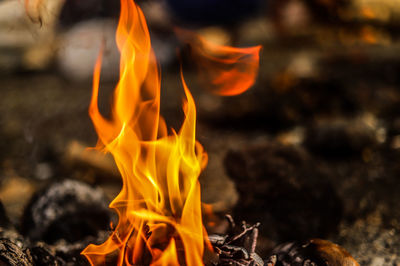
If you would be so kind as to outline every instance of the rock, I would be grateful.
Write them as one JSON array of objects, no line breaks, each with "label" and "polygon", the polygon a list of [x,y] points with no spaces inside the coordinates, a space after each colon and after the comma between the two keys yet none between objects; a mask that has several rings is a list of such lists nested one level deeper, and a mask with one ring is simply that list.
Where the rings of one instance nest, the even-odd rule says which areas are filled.
[{"label": "rock", "polygon": [[271,142],[266,144],[253,146],[237,151],[229,151],[226,156],[225,165],[228,175],[234,180],[239,194],[239,203],[234,210],[234,217],[253,223],[261,221],[260,233],[277,242],[298,239],[304,239],[314,237],[324,237],[336,231],[342,214],[342,204],[329,180],[329,175],[313,164],[311,158],[306,151],[299,147],[282,145],[275,142]]},{"label": "rock", "polygon": [[60,41],[60,47],[57,53],[57,62],[61,72],[64,76],[73,81],[88,81],[92,80],[94,65],[103,44],[103,56],[101,77],[102,81],[112,81],[117,79],[119,75],[119,53],[115,41],[115,33],[117,26],[116,21],[111,19],[93,19],[95,20],[84,21],[75,25],[63,34]]},{"label": "rock", "polygon": [[28,205],[25,209],[22,224],[22,231],[24,235],[35,241],[40,240],[50,244],[60,239],[64,239],[68,242],[72,243],[80,240],[87,236],[96,236],[99,230],[104,230],[108,228],[110,221],[111,213],[107,206],[107,200],[102,190],[98,188],[91,187],[84,183],[71,180],[65,180],[50,185],[43,190],[36,193],[31,199]]}]

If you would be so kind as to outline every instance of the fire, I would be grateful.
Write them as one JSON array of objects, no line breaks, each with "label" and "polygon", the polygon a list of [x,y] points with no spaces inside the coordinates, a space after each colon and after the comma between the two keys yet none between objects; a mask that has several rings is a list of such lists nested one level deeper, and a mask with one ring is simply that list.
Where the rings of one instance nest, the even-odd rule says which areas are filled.
[{"label": "fire", "polygon": [[[82,252],[93,265],[115,264],[122,265],[203,265],[204,244],[210,245],[202,222],[201,197],[198,178],[207,163],[207,155],[195,138],[196,124],[196,110],[193,98],[181,74],[182,82],[186,98],[183,104],[185,119],[179,131],[168,130],[164,120],[160,115],[160,74],[151,46],[149,33],[143,13],[133,0],[121,0],[121,11],[116,36],[117,45],[120,51],[120,79],[114,91],[111,120],[104,118],[100,113],[98,107],[98,96],[101,62],[101,54],[96,62],[93,79],[93,90],[89,113],[99,137],[97,148],[112,154],[122,176],[123,184],[120,192],[109,206],[118,213],[119,221],[109,238],[101,245],[90,245]],[[200,62],[202,67],[210,67],[212,62],[218,64],[216,74],[207,73],[212,79],[215,91],[223,95],[235,95],[245,90],[253,84],[258,68],[258,55],[259,47],[244,49],[220,47],[201,41],[200,53],[205,59]],[[219,56],[209,57],[210,53]],[[221,51],[224,58],[220,59]]]},{"label": "fire", "polygon": [[194,101],[182,77],[182,81],[186,97],[183,106],[185,119],[180,130],[169,132],[163,119],[159,114],[160,104],[160,76],[155,58],[151,48],[149,32],[141,9],[131,0],[121,0],[121,12],[116,35],[117,44],[121,54],[120,67],[120,79],[114,93],[111,121],[106,119],[99,113],[97,103],[101,61],[101,56],[95,65],[92,100],[89,109],[89,113],[99,137],[99,146],[113,155],[123,180],[123,187],[118,196],[111,202],[110,207],[118,213],[119,221],[114,231],[105,243],[98,245],[90,245],[82,252],[93,265],[104,265],[114,254],[117,258],[117,265],[176,265],[180,264],[191,265],[203,265],[203,253],[206,233],[202,223],[200,191],[198,176],[207,163],[207,156],[202,147],[195,139],[196,110]]},{"label": "fire", "polygon": [[238,95],[248,90],[255,82],[259,68],[259,55],[261,46],[257,46],[242,48],[222,45],[218,45],[209,41],[197,34],[184,30],[176,29],[178,36],[185,42],[190,43],[192,60],[196,66],[201,84],[211,92],[218,95],[225,96],[231,96]]}]

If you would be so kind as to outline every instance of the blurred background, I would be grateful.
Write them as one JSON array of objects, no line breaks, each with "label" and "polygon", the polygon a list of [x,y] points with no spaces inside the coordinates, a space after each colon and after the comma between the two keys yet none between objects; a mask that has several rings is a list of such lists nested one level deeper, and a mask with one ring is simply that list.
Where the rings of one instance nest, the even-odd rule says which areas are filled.
[{"label": "blurred background", "polygon": [[[316,237],[328,239],[345,247],[361,265],[400,265],[400,175],[400,0],[144,0],[138,1],[148,21],[154,50],[160,63],[162,74],[162,113],[171,127],[178,128],[182,120],[181,105],[183,94],[179,77],[179,50],[188,84],[195,98],[198,112],[198,138],[209,154],[209,165],[200,178],[203,200],[212,205],[215,215],[209,218],[209,232],[222,232],[226,227],[221,215],[232,212],[235,219],[261,223],[259,253],[265,257],[275,245],[285,241]],[[115,33],[119,12],[119,0],[44,0],[34,9],[27,12],[22,0],[0,0],[0,168],[0,197],[4,210],[5,223],[19,232],[34,238],[20,228],[33,227],[27,217],[34,195],[56,182],[71,179],[101,190],[107,204],[120,190],[120,178],[111,158],[83,153],[86,147],[95,145],[97,138],[87,112],[90,99],[93,67],[101,46],[105,46],[101,77],[100,109],[105,113],[109,112],[110,97],[119,75],[119,54],[115,44]],[[187,50],[174,33],[175,26],[194,31],[213,43],[242,47],[262,45],[259,74],[255,85],[243,94],[231,97],[223,97],[211,94],[198,83]],[[104,231],[108,225],[108,220],[98,227]],[[62,236],[51,236],[52,242],[66,237]]]}]

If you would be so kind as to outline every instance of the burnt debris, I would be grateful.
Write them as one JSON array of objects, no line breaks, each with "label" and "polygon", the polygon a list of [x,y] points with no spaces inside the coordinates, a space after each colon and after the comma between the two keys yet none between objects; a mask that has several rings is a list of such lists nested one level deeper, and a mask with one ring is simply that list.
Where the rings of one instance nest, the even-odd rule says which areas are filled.
[{"label": "burnt debris", "polygon": [[349,253],[343,248],[327,240],[315,239],[309,239],[311,240],[284,243],[276,247],[269,258],[266,261],[266,266],[284,266],[288,265],[295,266],[340,266],[344,265],[349,266],[360,266]]},{"label": "burnt debris", "polygon": [[264,264],[260,256],[256,253],[256,249],[258,234],[258,228],[260,223],[250,225],[243,221],[240,227],[236,225],[233,219],[230,215],[225,215],[229,223],[229,230],[226,235],[210,235],[209,240],[218,256],[218,261],[213,264],[219,266],[231,265],[242,266],[263,266]]},{"label": "burnt debris", "polygon": [[234,221],[230,215],[225,215],[230,225],[227,234],[223,235],[210,235],[209,239],[214,249],[218,256],[218,261],[213,264],[219,266],[231,265],[238,266],[340,266],[344,265],[349,266],[359,266],[355,259],[342,247],[329,241],[320,239],[311,239],[304,241],[300,241],[288,242],[277,246],[267,258],[263,261],[256,251],[259,224],[250,225],[243,221],[240,227],[236,226]]}]

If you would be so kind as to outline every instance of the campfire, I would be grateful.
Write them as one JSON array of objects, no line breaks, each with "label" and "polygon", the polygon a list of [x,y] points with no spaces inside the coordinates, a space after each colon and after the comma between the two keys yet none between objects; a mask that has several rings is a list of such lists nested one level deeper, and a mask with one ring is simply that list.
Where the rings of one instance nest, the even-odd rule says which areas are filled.
[{"label": "campfire", "polygon": [[[122,190],[109,206],[118,213],[118,223],[107,241],[101,245],[90,245],[82,252],[93,265],[101,265],[107,262],[107,257],[117,253],[116,264],[141,265],[202,265],[205,246],[212,251],[202,219],[200,186],[198,179],[200,173],[207,163],[207,155],[200,143],[196,141],[196,109],[194,100],[186,84],[181,69],[181,78],[186,98],[183,104],[185,118],[180,130],[169,129],[160,113],[160,74],[151,46],[150,37],[145,18],[140,8],[132,0],[122,0],[120,17],[116,37],[121,56],[120,69],[120,79],[114,93],[112,115],[110,120],[103,117],[99,112],[97,105],[101,63],[101,55],[96,64],[93,82],[93,93],[89,112],[99,137],[98,148],[112,154],[123,179]],[[260,47],[244,49],[213,46],[195,36],[189,36],[191,42],[199,56],[199,72],[207,76],[203,80],[209,79],[215,93],[229,95],[238,94],[248,89],[254,82],[258,67],[258,54]],[[223,65],[226,69],[212,67],[213,62]],[[201,49],[196,46],[196,39],[202,45]],[[222,58],[220,49],[227,58]],[[206,58],[211,53],[214,57]]]},{"label": "campfire", "polygon": [[[4,99],[0,105],[2,127],[0,133],[5,142],[0,159],[3,178],[0,182],[0,265],[221,265],[254,266],[313,265],[377,266],[397,263],[399,242],[394,238],[400,228],[397,209],[398,171],[397,161],[400,135],[397,107],[400,100],[394,70],[375,75],[376,65],[397,66],[397,61],[386,56],[395,50],[397,21],[388,18],[398,14],[397,5],[357,1],[272,1],[267,5],[262,1],[250,0],[245,4],[221,0],[189,4],[176,0],[148,0],[137,3],[133,0],[87,2],[56,0],[29,0],[18,4],[16,0],[0,1],[0,13],[20,18],[36,33],[30,38],[13,35],[27,32],[17,26],[5,40],[21,40],[6,56],[0,53],[0,68],[7,61],[15,76],[0,77],[4,82]],[[0,33],[4,32],[4,25],[20,25],[0,19]],[[0,37],[0,52],[9,46]],[[19,5],[21,13],[11,13]],[[111,107],[103,99],[111,99]]]},{"label": "campfire", "polygon": [[99,265],[106,263],[107,255],[118,252],[117,264],[142,265],[152,264],[156,265],[179,264],[185,261],[189,265],[201,265],[206,235],[202,222],[199,184],[197,178],[207,162],[207,156],[202,147],[195,139],[196,111],[194,101],[182,77],[182,82],[186,96],[184,104],[185,120],[179,131],[169,130],[160,114],[160,74],[151,47],[149,34],[145,20],[141,10],[134,2],[123,0],[121,4],[121,14],[117,34],[117,43],[121,53],[120,79],[115,91],[113,102],[112,118],[110,122],[100,115],[97,106],[97,98],[101,59],[97,63],[94,79],[93,94],[89,112],[99,136],[99,146],[113,155],[123,179],[123,186],[121,192],[110,205],[118,214],[119,220],[113,233],[105,243],[99,246],[89,246],[83,252],[92,264]]}]

